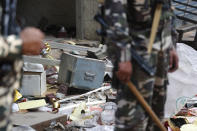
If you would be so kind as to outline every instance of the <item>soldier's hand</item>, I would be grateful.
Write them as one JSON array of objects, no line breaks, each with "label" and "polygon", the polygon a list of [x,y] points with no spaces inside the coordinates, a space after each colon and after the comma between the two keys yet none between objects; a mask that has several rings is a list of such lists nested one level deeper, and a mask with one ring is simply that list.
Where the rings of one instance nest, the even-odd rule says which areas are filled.
[{"label": "soldier's hand", "polygon": [[132,72],[132,66],[131,62],[120,62],[119,64],[119,68],[117,72],[116,73],[117,78],[121,81],[121,82],[126,83],[130,81],[130,79]]},{"label": "soldier's hand", "polygon": [[178,56],[175,49],[172,49],[170,52],[170,61],[169,65],[170,63],[169,72],[173,72],[177,70],[178,69],[178,65],[179,61]]},{"label": "soldier's hand", "polygon": [[41,51],[44,46],[43,42],[42,42],[44,38],[44,34],[38,29],[31,27],[29,27],[25,29],[20,33],[20,36],[23,42],[22,51],[23,54],[28,55],[39,55]]}]

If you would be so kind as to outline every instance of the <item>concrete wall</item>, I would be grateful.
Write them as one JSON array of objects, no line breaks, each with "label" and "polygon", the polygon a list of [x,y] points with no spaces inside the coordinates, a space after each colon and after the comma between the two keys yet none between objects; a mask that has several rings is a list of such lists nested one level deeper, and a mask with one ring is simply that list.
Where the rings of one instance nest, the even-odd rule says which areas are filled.
[{"label": "concrete wall", "polygon": [[75,27],[76,25],[76,15],[75,0],[18,0],[17,13],[17,17],[21,18],[25,21],[25,25],[30,26],[37,26],[38,24],[38,23],[42,17],[46,17],[48,20],[50,25],[51,24],[55,24],[62,25],[66,27],[71,27],[69,26]]},{"label": "concrete wall", "polygon": [[37,27],[39,22],[43,16],[44,17],[47,18],[48,22],[49,22],[48,25],[52,24],[65,26],[66,27],[76,27],[77,38],[79,39],[98,40],[101,38],[96,34],[96,30],[100,28],[99,24],[95,22],[93,18],[94,16],[98,11],[98,4],[97,0],[18,0],[17,13],[17,15],[18,19],[22,20],[22,23],[25,23],[25,26],[35,26]]},{"label": "concrete wall", "polygon": [[77,34],[77,38],[80,39],[98,40],[101,38],[96,34],[96,30],[100,28],[100,26],[94,19],[95,14],[98,13],[98,0],[77,0],[76,3],[76,13]]}]

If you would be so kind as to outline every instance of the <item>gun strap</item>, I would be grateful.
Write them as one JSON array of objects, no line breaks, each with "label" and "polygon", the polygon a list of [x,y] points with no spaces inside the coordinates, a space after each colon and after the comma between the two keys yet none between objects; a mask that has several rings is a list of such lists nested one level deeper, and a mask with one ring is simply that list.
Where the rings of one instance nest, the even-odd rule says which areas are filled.
[{"label": "gun strap", "polygon": [[101,4],[104,4],[105,0],[99,0],[97,1]]},{"label": "gun strap", "polygon": [[151,33],[148,46],[148,54],[151,54],[152,50],[152,47],[155,40],[155,38],[157,31],[161,15],[162,8],[162,4],[157,4],[154,15],[153,23],[152,24]]},{"label": "gun strap", "polygon": [[20,27],[17,25],[15,20],[16,18],[16,12],[17,0],[2,0],[2,8],[3,8],[1,26],[2,27],[1,32],[3,36],[7,36],[13,34],[18,35],[20,31]]}]

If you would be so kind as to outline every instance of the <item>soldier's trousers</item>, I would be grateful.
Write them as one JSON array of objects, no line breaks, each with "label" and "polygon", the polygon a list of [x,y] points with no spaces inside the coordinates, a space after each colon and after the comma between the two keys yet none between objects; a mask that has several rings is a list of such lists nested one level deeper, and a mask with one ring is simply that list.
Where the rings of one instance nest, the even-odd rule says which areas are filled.
[{"label": "soldier's trousers", "polygon": [[13,88],[0,87],[0,131],[10,131],[12,128],[12,126],[10,118],[11,108],[11,104],[13,100]]},{"label": "soldier's trousers", "polygon": [[[132,60],[133,68],[133,73],[131,79],[131,80],[149,104],[160,119],[164,118],[164,107],[166,99],[166,88],[168,81],[167,82],[168,61],[169,53],[164,53],[164,55],[158,59],[156,66],[157,70],[155,76],[152,77],[143,71],[143,70],[138,64],[133,61]],[[130,90],[126,85],[116,82],[119,83],[115,85],[118,90],[117,93],[117,102],[118,108],[115,115],[116,115],[116,126],[115,131],[159,131],[159,128],[156,127],[147,113],[137,100]]]},{"label": "soldier's trousers", "polygon": [[0,61],[0,131],[11,131],[12,127],[11,118],[10,119],[11,112],[11,108],[13,100],[13,93],[14,89],[18,89],[20,87],[21,75],[21,71],[23,63],[21,60],[14,60],[16,61],[6,64],[6,62],[5,61],[1,63]]}]

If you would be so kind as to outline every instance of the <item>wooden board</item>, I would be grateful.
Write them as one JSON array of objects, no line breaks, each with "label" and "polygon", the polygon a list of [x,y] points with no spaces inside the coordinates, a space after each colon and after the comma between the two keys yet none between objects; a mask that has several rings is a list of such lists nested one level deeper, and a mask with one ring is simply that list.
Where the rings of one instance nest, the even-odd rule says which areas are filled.
[{"label": "wooden board", "polygon": [[64,115],[58,114],[54,114],[47,112],[29,112],[27,113],[13,113],[11,117],[12,121],[14,125],[26,125],[31,126],[36,125],[40,123],[48,121],[54,119],[58,119],[56,118],[62,117],[64,116],[66,120],[66,116]]},{"label": "wooden board", "polygon": [[194,30],[183,34],[183,36],[182,40],[185,41],[194,41],[194,39],[196,31]]},{"label": "wooden board", "polygon": [[46,128],[50,126],[51,122],[55,122],[54,121],[57,123],[58,122],[62,124],[62,125],[66,125],[67,120],[67,116],[65,115],[63,116],[61,116],[57,118],[42,122],[38,124],[30,126],[33,128],[37,131],[42,131]]},{"label": "wooden board", "polygon": [[23,58],[24,62],[36,63],[46,65],[56,66],[60,64],[60,60],[53,60],[46,58],[42,58],[31,56],[25,56],[24,54]]},{"label": "wooden board", "polygon": [[39,100],[35,100],[24,102],[18,104],[20,110],[29,109],[38,108],[39,107],[46,106],[47,105],[45,100],[43,99]]},{"label": "wooden board", "polygon": [[95,50],[93,49],[98,50],[98,48],[89,47],[81,46],[73,45],[65,43],[61,43],[56,41],[44,41],[47,42],[51,47],[52,48],[59,49],[63,49],[64,51],[64,49],[72,51],[82,51],[87,52],[89,50]]}]

